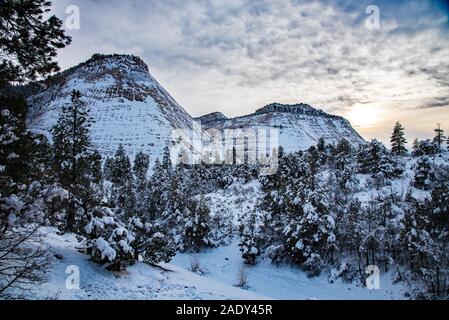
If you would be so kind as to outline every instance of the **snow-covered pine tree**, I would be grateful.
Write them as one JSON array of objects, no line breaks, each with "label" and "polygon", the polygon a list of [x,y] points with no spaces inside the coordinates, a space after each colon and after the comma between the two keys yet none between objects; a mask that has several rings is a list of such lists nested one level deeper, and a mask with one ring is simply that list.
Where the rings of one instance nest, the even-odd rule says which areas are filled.
[{"label": "snow-covered pine tree", "polygon": [[336,250],[335,223],[335,216],[322,196],[321,192],[303,189],[297,194],[288,207],[288,215],[284,220],[284,227],[282,231],[284,237],[283,246],[286,250],[284,258],[298,264],[307,272],[309,276],[315,276],[319,275],[326,260],[331,258],[332,254]]},{"label": "snow-covered pine tree", "polygon": [[87,218],[89,210],[97,206],[100,202],[102,197],[101,182],[101,156],[92,147],[89,135],[91,120],[88,107],[81,99],[81,93],[78,91],[73,91],[71,95],[71,103],[64,107],[56,124],[52,129],[54,150],[53,167],[57,180],[63,188],[69,191],[71,199],[71,204],[67,216],[66,229],[70,231],[76,231],[80,225],[76,222],[77,216],[77,211],[81,210],[80,218]]},{"label": "snow-covered pine tree", "polygon": [[438,153],[439,152],[439,148],[437,143],[429,139],[425,140],[419,141],[416,140],[416,141],[413,146],[412,156],[415,157],[419,157],[425,155],[434,155]]},{"label": "snow-covered pine tree", "polygon": [[412,151],[413,149],[412,153],[415,149],[417,149],[419,145],[419,140],[416,138],[415,138],[412,145]]},{"label": "snow-covered pine tree", "polygon": [[133,168],[135,187],[134,185],[136,196],[136,209],[140,216],[144,215],[148,215],[149,207],[148,208],[149,200],[149,186],[148,173],[150,161],[148,155],[143,152],[139,152],[136,156],[134,161]]},{"label": "snow-covered pine tree", "polygon": [[166,199],[168,199],[168,193],[170,188],[171,174],[171,170],[166,169],[162,164],[159,159],[156,159],[152,175],[150,179],[149,201],[148,205],[149,213],[153,219],[157,218],[161,216],[165,209]]},{"label": "snow-covered pine tree", "polygon": [[136,202],[132,169],[130,160],[122,144],[120,144],[115,154],[111,174],[112,189],[111,196],[113,206],[118,209],[118,214],[122,216],[126,220],[133,212],[136,208]]},{"label": "snow-covered pine tree", "polygon": [[28,107],[24,97],[13,92],[13,83],[23,82],[41,77],[58,70],[58,65],[54,60],[57,49],[62,48],[71,42],[62,27],[62,21],[56,17],[43,14],[50,10],[51,3],[45,0],[27,1],[29,2],[5,0],[1,3],[0,36],[0,104],[0,265],[0,299],[17,298],[24,294],[28,294],[30,289],[45,281],[52,262],[51,255],[36,234],[40,224],[47,221],[45,214],[45,203],[49,203],[58,196],[52,193],[54,189],[43,185],[51,178],[48,160],[52,152],[46,152],[48,145],[42,137],[35,137],[27,131],[25,120]]},{"label": "snow-covered pine tree", "polygon": [[163,226],[156,221],[152,222],[148,222],[148,218],[132,217],[129,222],[128,229],[133,232],[134,239],[131,244],[134,251],[134,255],[136,259],[141,258],[146,264],[155,265],[161,262],[170,262],[171,257],[175,255],[176,251],[175,241]]},{"label": "snow-covered pine tree", "polygon": [[360,167],[360,173],[369,174],[374,178],[380,181],[386,179],[394,178],[402,174],[404,169],[402,163],[397,159],[391,156],[390,152],[385,147],[382,143],[374,139],[368,144],[361,146],[357,155],[358,162]]},{"label": "snow-covered pine tree", "polygon": [[357,159],[354,150],[347,140],[342,139],[332,151],[329,162],[330,167],[334,170],[335,174],[336,182],[341,189],[347,192],[353,191],[358,185],[358,180],[356,175],[357,169]]},{"label": "snow-covered pine tree", "polygon": [[434,128],[435,136],[433,140],[438,146],[440,152],[442,151],[442,147],[446,138],[444,134],[444,130],[442,129],[440,124],[438,122],[436,130]]},{"label": "snow-covered pine tree", "polygon": [[178,222],[182,217],[182,213],[184,209],[189,203],[188,199],[192,196],[192,190],[191,185],[197,182],[193,181],[191,176],[189,177],[184,169],[183,165],[178,165],[175,169],[171,171],[171,177],[164,186],[164,192],[161,198],[161,203],[163,210],[163,222],[166,228],[172,230],[172,233],[176,235],[180,232]]},{"label": "snow-covered pine tree", "polygon": [[392,147],[391,151],[393,154],[400,155],[404,155],[408,152],[405,146],[407,142],[405,138],[404,127],[399,123],[401,122],[396,122],[391,138],[391,147]]},{"label": "snow-covered pine tree", "polygon": [[201,248],[208,247],[212,247],[215,245],[210,236],[210,231],[211,227],[210,222],[210,211],[205,202],[204,196],[201,196],[199,201],[192,199],[187,208],[184,209],[182,223],[182,232],[180,242],[180,249],[183,251],[187,251],[198,252]]},{"label": "snow-covered pine tree", "polygon": [[242,253],[242,257],[245,264],[253,265],[256,263],[256,259],[261,253],[261,247],[263,244],[263,222],[261,217],[258,213],[257,209],[253,209],[248,215],[239,217],[239,225],[238,227],[240,239],[239,246]]},{"label": "snow-covered pine tree", "polygon": [[421,156],[417,161],[414,170],[414,175],[413,186],[419,189],[428,190],[430,187],[434,178],[433,168],[432,167],[432,163],[428,157],[429,156]]},{"label": "snow-covered pine tree", "polygon": [[114,164],[114,158],[108,156],[105,160],[103,166],[103,176],[105,180],[111,181],[112,177],[112,172]]},{"label": "snow-covered pine tree", "polygon": [[449,263],[447,259],[447,253],[449,249],[449,182],[440,180],[435,182],[435,186],[431,193],[431,199],[426,201],[418,207],[419,213],[429,219],[426,232],[430,235],[431,241],[425,256],[427,264],[420,269],[420,272],[429,285],[430,290],[438,297],[446,295],[449,289],[449,273],[448,269]]},{"label": "snow-covered pine tree", "polygon": [[115,214],[109,209],[104,207],[98,207],[92,212],[92,216],[88,224],[86,224],[83,231],[87,238],[87,243],[86,248],[87,252],[91,257],[92,261],[99,264],[104,265],[110,270],[115,271],[120,271],[125,269],[136,261],[134,254],[134,249],[131,244],[135,239],[133,234],[126,227],[123,223],[115,218]]}]

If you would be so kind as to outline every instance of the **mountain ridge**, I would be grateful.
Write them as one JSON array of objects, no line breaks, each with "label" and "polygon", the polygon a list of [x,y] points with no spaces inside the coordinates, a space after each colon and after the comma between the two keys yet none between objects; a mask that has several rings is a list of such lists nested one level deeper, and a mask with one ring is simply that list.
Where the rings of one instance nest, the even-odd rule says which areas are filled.
[{"label": "mountain ridge", "polygon": [[103,155],[112,155],[121,143],[131,157],[141,150],[148,153],[153,161],[162,156],[163,148],[173,142],[172,132],[181,129],[191,130],[195,121],[201,122],[202,128],[201,134],[207,138],[208,134],[205,130],[213,128],[221,130],[247,128],[279,130],[280,143],[286,151],[295,151],[305,149],[314,144],[323,136],[330,144],[345,138],[352,144],[364,143],[363,138],[355,131],[347,120],[339,116],[332,115],[304,103],[289,105],[274,103],[265,106],[248,115],[228,119],[222,112],[216,112],[194,119],[157,81],[151,74],[147,65],[140,57],[132,55],[110,54],[112,55],[95,54],[88,60],[52,76],[42,82],[44,89],[28,98],[30,109],[28,120],[31,129],[44,133],[51,138],[50,129],[56,122],[59,113],[64,105],[70,103],[70,91],[81,90],[82,98],[90,107],[92,117],[95,121],[92,127],[92,141]]}]

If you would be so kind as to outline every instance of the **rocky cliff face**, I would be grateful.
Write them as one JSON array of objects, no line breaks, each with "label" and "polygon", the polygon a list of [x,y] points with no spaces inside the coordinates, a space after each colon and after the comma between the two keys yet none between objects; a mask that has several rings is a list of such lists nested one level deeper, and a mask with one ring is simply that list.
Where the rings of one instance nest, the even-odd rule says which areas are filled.
[{"label": "rocky cliff face", "polygon": [[77,89],[82,93],[82,98],[89,106],[94,123],[92,127],[92,140],[96,147],[105,155],[114,153],[119,144],[123,144],[130,156],[141,150],[147,152],[153,160],[161,155],[163,147],[169,143],[171,131],[175,129],[191,128],[193,119],[189,115],[151,75],[146,64],[140,58],[130,55],[94,55],[91,59],[77,66],[67,70],[48,79],[45,83],[46,89],[39,93],[29,97],[30,110],[29,119],[30,127],[35,130],[47,133],[55,123],[64,104],[70,103],[70,92]]},{"label": "rocky cliff face", "polygon": [[355,146],[364,142],[363,138],[355,131],[347,120],[341,117],[325,113],[324,111],[316,109],[306,104],[286,105],[277,103],[273,103],[257,110],[255,113],[248,115],[231,119],[226,118],[224,115],[215,113],[195,119],[201,122],[204,129],[216,129],[223,132],[227,129],[263,129],[267,131],[270,129],[276,129],[278,133],[279,143],[287,152],[293,152],[302,149],[306,149],[316,144],[321,137],[328,143],[338,143],[343,137]]}]

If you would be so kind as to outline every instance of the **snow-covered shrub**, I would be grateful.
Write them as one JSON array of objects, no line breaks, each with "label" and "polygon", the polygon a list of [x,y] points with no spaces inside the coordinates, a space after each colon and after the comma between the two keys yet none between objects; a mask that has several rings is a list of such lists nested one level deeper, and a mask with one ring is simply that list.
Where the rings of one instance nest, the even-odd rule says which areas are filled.
[{"label": "snow-covered shrub", "polygon": [[183,211],[183,215],[181,223],[181,233],[179,247],[181,251],[190,251],[197,252],[204,247],[212,247],[216,245],[210,235],[211,226],[210,211],[205,203],[204,196],[199,201],[191,200],[188,206]]},{"label": "snow-covered shrub", "polygon": [[134,240],[131,244],[133,248],[136,260],[140,257],[144,262],[151,265],[155,265],[161,262],[169,262],[171,258],[176,253],[176,247],[173,238],[166,232],[162,226],[156,223],[143,222],[141,218],[134,217],[129,220],[129,230],[133,232]]},{"label": "snow-covered shrub", "polygon": [[323,263],[322,259],[320,255],[315,253],[312,253],[307,259],[302,266],[303,268],[306,272],[309,277],[314,277],[319,276],[323,268]]},{"label": "snow-covered shrub", "polygon": [[242,257],[245,264],[254,265],[256,261],[257,256],[259,256],[261,252],[261,248],[263,240],[263,234],[261,217],[256,213],[258,212],[254,210],[247,215],[240,217],[239,230],[240,241],[239,246],[242,253]]},{"label": "snow-covered shrub", "polygon": [[198,256],[197,255],[193,255],[190,259],[190,271],[191,271],[200,275],[204,275],[206,274],[206,270],[204,270],[201,264],[201,262]]},{"label": "snow-covered shrub", "polygon": [[378,181],[394,178],[400,176],[404,170],[404,165],[399,159],[391,154],[382,143],[374,139],[368,144],[361,146],[357,155],[357,159],[359,164],[359,172],[365,174],[371,174],[373,178],[377,179]]},{"label": "snow-covered shrub", "polygon": [[211,226],[210,233],[210,237],[214,243],[218,246],[225,245],[229,244],[233,238],[234,234],[234,229],[232,213],[226,208],[221,208],[221,210],[218,210],[215,214],[211,216],[210,221],[211,221],[210,226]]},{"label": "snow-covered shrub", "polygon": [[437,143],[429,139],[425,140],[419,141],[414,142],[412,154],[413,157],[418,157],[426,155],[431,156],[429,155],[434,155],[440,152],[440,151],[439,147]]},{"label": "snow-covered shrub", "polygon": [[414,175],[413,186],[419,189],[425,190],[429,189],[434,179],[434,174],[431,161],[427,156],[423,156],[418,159],[414,168]]},{"label": "snow-covered shrub", "polygon": [[92,261],[103,265],[106,264],[109,270],[119,271],[124,269],[135,261],[134,251],[132,244],[134,237],[131,232],[126,229],[122,223],[114,218],[112,212],[106,208],[99,208],[85,228],[85,233],[88,238],[87,247],[87,252],[91,257]]}]

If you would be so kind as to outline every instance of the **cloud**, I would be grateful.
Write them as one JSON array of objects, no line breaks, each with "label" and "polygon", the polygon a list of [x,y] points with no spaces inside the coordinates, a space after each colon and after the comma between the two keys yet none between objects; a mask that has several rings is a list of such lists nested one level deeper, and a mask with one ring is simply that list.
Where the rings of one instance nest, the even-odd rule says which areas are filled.
[{"label": "cloud", "polygon": [[65,67],[81,62],[96,52],[134,53],[141,56],[148,64],[152,73],[182,105],[194,115],[220,110],[232,116],[248,113],[265,104],[275,101],[289,103],[306,102],[331,112],[344,113],[355,106],[365,103],[377,103],[387,109],[398,110],[411,109],[424,106],[430,109],[448,101],[443,99],[449,88],[449,39],[447,11],[437,2],[425,1],[375,1],[380,9],[381,30],[368,30],[365,26],[366,15],[365,8],[373,1],[305,1],[273,0],[247,1],[227,0],[170,1],[118,0],[57,0],[55,12],[63,18],[65,6],[74,3],[79,5],[81,10],[81,30],[69,31],[74,39],[73,45],[61,52],[60,62]]},{"label": "cloud", "polygon": [[449,107],[449,95],[447,96],[439,97],[435,97],[429,101],[428,101],[420,108],[424,108],[424,109],[428,108],[432,108]]}]

